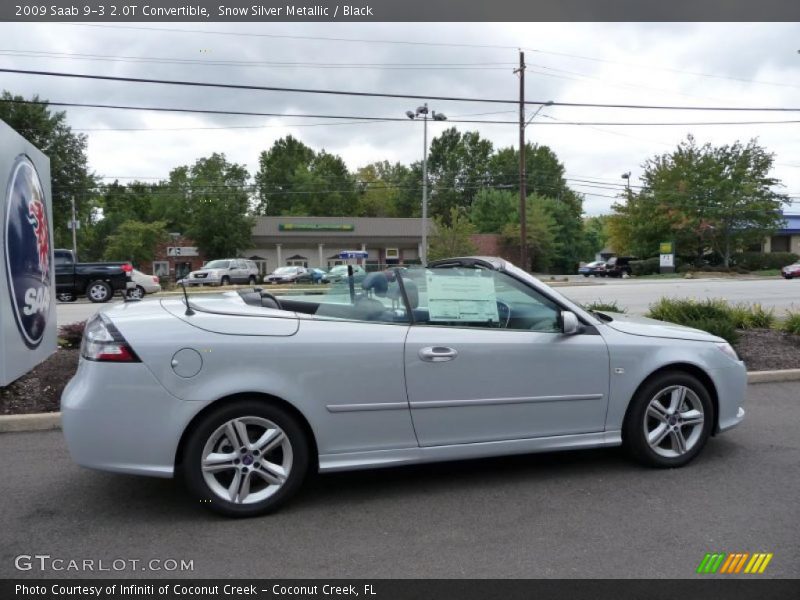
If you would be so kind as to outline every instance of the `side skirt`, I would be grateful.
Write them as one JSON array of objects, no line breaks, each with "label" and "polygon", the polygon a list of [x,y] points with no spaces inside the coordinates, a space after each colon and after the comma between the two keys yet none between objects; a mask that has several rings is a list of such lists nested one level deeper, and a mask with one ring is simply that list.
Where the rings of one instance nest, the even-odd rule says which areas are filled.
[{"label": "side skirt", "polygon": [[594,433],[513,440],[439,446],[331,454],[319,455],[319,472],[329,472],[408,465],[413,464],[488,457],[564,450],[585,449],[621,445],[621,430]]}]

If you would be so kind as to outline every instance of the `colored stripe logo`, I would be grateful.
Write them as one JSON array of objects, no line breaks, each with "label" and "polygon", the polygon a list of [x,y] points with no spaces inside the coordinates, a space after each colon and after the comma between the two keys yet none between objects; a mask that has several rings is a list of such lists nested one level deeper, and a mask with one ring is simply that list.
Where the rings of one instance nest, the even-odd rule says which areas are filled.
[{"label": "colored stripe logo", "polygon": [[742,573],[747,574],[762,574],[773,557],[773,553],[706,553],[696,571],[699,574],[738,574]]}]

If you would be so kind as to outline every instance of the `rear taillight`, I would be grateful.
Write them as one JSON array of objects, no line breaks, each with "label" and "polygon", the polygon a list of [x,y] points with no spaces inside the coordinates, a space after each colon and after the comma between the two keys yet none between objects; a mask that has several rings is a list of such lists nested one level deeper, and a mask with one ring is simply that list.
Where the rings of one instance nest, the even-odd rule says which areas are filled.
[{"label": "rear taillight", "polygon": [[153,283],[158,284],[160,283],[159,278],[157,276],[153,276],[152,279]]},{"label": "rear taillight", "polygon": [[133,266],[129,263],[123,263],[121,267],[123,271],[124,272],[130,275],[131,274],[133,270]]},{"label": "rear taillight", "polygon": [[85,359],[98,362],[140,362],[139,358],[124,338],[109,319],[101,314],[97,314],[87,322],[84,332],[81,348],[81,356]]}]

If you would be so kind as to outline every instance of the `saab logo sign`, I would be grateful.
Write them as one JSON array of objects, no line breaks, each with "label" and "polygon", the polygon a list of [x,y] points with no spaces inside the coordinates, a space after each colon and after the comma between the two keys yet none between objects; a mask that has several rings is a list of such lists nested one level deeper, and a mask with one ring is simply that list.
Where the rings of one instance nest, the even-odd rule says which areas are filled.
[{"label": "saab logo sign", "polygon": [[9,291],[17,325],[25,343],[31,350],[38,347],[45,333],[51,300],[50,275],[51,240],[44,195],[40,179],[34,166],[27,156],[21,155],[14,161],[6,194],[5,237],[6,265]]}]

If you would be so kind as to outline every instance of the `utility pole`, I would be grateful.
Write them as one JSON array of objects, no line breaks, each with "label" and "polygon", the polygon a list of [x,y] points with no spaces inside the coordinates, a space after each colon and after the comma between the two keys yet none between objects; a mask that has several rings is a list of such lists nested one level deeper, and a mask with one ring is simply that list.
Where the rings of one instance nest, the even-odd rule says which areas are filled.
[{"label": "utility pole", "polygon": [[525,71],[526,67],[524,57],[524,51],[519,51],[519,67],[514,72],[519,74],[519,179],[520,201],[519,213],[520,217],[520,266],[523,270],[528,271],[530,267],[528,259],[527,240],[526,203],[526,171],[525,148]]},{"label": "utility pole", "polygon": [[76,262],[77,260],[77,246],[76,223],[76,215],[75,202],[74,195],[71,195],[71,225],[72,233],[73,251]]}]

